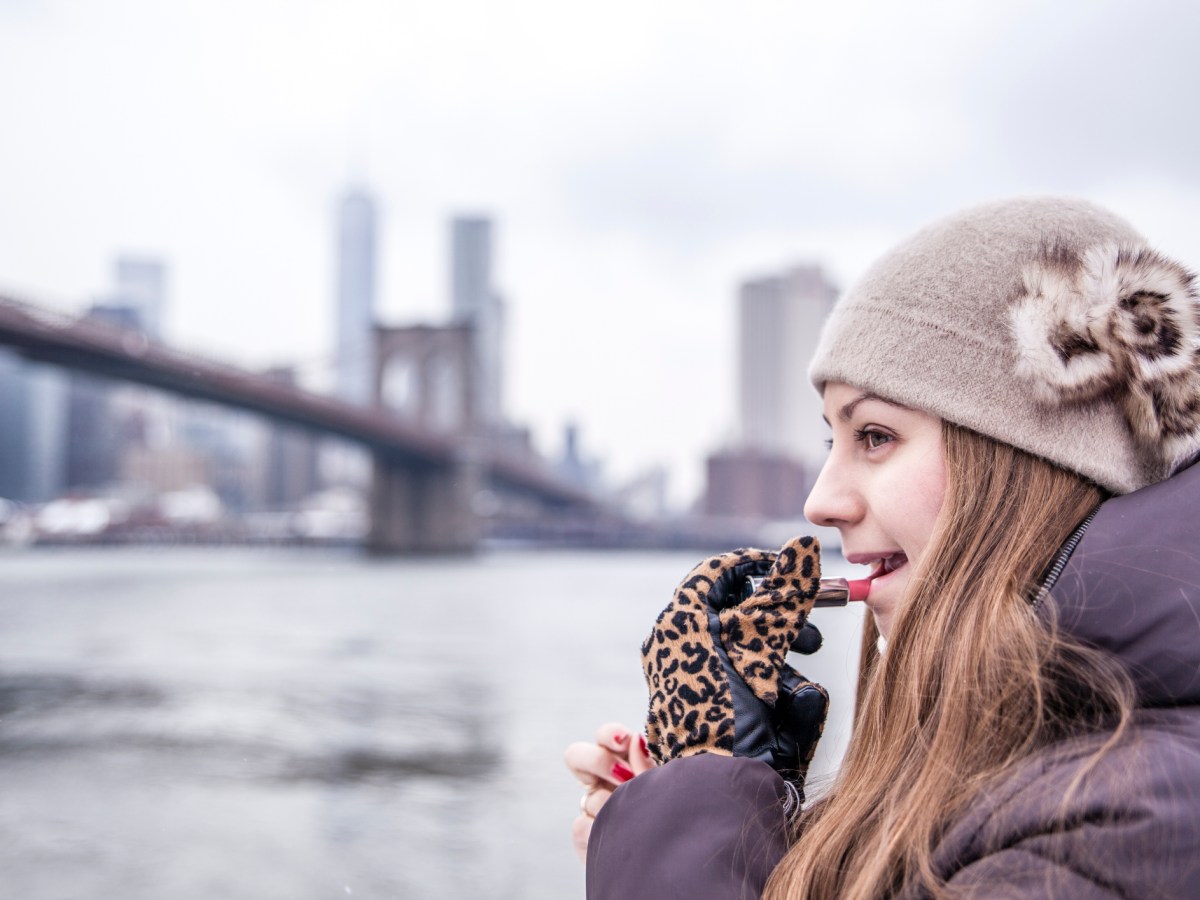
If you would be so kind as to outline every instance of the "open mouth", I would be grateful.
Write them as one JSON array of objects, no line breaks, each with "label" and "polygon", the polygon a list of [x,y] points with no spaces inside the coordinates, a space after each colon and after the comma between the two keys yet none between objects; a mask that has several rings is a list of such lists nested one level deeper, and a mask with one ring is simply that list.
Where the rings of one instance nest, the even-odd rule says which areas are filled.
[{"label": "open mouth", "polygon": [[888,575],[906,565],[908,561],[907,557],[904,553],[900,552],[883,558],[874,562],[871,574],[867,577],[874,579]]}]

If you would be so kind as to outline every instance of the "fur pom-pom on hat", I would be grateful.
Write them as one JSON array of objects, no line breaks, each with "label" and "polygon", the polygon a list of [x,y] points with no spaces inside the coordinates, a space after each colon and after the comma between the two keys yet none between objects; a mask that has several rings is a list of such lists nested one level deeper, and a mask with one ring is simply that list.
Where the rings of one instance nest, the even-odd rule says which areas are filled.
[{"label": "fur pom-pom on hat", "polygon": [[1018,353],[1017,374],[1026,379],[1041,401],[1050,404],[1099,402],[1109,395],[1117,399],[1134,439],[1169,471],[1192,456],[1200,439],[1200,304],[1193,274],[1177,263],[1145,247],[1103,245],[1089,249],[1082,258],[1049,248],[1023,272],[1023,288],[1010,313]]},{"label": "fur pom-pom on hat", "polygon": [[1124,220],[1088,202],[1066,198],[1021,198],[977,207],[928,226],[878,261],[834,307],[809,374],[819,390],[827,381],[841,381],[931,413],[1077,471],[1114,493],[1125,493],[1164,479],[1200,453],[1200,296],[1192,272],[1154,250]]}]

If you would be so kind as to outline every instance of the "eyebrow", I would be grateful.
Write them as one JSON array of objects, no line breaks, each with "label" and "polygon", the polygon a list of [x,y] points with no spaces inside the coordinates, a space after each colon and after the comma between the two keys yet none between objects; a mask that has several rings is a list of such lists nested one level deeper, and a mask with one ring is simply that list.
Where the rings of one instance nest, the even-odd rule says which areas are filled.
[{"label": "eyebrow", "polygon": [[[870,392],[864,392],[846,404],[842,406],[838,412],[838,419],[843,422],[849,422],[854,412],[858,405],[865,401],[878,401],[903,410],[911,410],[911,408],[903,404],[889,400],[874,393]],[[828,418],[826,422],[828,425]]]}]

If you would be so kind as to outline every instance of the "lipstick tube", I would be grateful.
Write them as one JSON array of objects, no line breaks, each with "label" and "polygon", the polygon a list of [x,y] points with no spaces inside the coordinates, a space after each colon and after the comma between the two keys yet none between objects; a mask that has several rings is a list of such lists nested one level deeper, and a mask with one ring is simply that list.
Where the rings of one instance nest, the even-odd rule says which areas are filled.
[{"label": "lipstick tube", "polygon": [[[869,579],[851,580],[843,578],[825,578],[820,580],[820,586],[814,601],[814,607],[820,608],[845,606],[851,601],[865,600],[869,593],[871,583]],[[758,589],[764,579],[762,576],[751,576],[747,580],[746,597]]]}]

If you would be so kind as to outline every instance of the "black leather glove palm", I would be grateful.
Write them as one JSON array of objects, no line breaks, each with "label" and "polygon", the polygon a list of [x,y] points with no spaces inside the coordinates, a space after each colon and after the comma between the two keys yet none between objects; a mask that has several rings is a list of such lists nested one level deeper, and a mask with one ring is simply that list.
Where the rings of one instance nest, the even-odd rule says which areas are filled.
[{"label": "black leather glove palm", "polygon": [[[778,554],[760,550],[740,550],[707,559],[686,576],[642,647],[643,664],[650,692],[647,735],[652,754],[659,762],[704,751],[761,759],[792,781],[802,781],[823,728],[828,704],[827,691],[795,672],[784,660],[791,646],[810,652],[820,644],[814,629],[804,627],[820,584],[819,543],[809,536],[791,540]],[[743,599],[746,582],[752,576],[765,576],[756,589]]]}]

